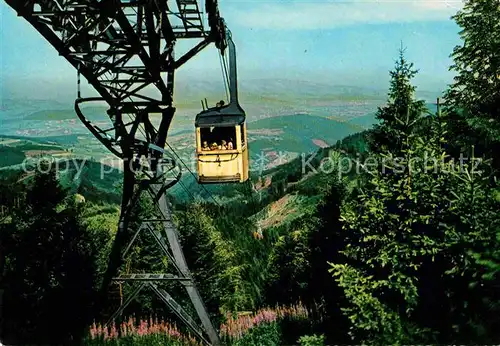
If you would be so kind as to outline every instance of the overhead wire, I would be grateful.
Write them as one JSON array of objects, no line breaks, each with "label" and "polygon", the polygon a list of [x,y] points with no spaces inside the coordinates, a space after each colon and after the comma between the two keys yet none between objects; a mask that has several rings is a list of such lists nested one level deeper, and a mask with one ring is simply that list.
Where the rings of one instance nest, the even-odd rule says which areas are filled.
[{"label": "overhead wire", "polygon": [[[182,159],[168,143],[167,141],[166,144],[172,152],[186,168],[192,176],[196,179],[196,175],[191,171],[187,165]],[[185,185],[180,179],[178,182],[183,189],[187,192],[191,199],[195,200],[195,196],[192,193]],[[217,206],[221,206],[214,197],[203,185],[199,185],[209,196],[214,202]],[[144,137],[146,140],[146,136],[141,126],[140,127],[139,125],[138,130]]]},{"label": "overhead wire", "polygon": [[81,79],[80,74],[81,76],[80,67],[80,62],[77,67],[77,98],[80,99],[81,99]]},{"label": "overhead wire", "polygon": [[[180,186],[184,189],[192,200],[195,200],[195,196],[192,193],[185,185],[180,179],[178,182]],[[145,135],[141,127],[139,126],[138,130],[145,136]],[[170,148],[174,154],[178,157],[179,157],[171,147],[169,144],[169,146]],[[180,161],[186,166],[187,167],[184,162]],[[172,155],[167,155],[170,156]],[[212,195],[211,197],[213,198]]]},{"label": "overhead wire", "polygon": [[179,182],[178,182],[183,189],[185,190],[192,200],[195,200],[196,199],[194,195],[192,193],[185,185],[180,179]]},{"label": "overhead wire", "polygon": [[[224,58],[225,57],[219,54],[221,65],[223,65],[223,76],[225,87],[226,94],[229,103],[229,95],[228,88],[229,80],[227,72],[227,68],[225,64]],[[196,175],[192,172],[188,166],[176,152],[168,142],[164,143],[168,146],[171,151],[179,160],[186,168],[191,175],[196,179]],[[180,179],[178,182],[183,189],[189,194],[194,201],[195,197],[189,189],[185,185]],[[220,204],[214,197],[204,186],[199,184],[202,188],[209,196],[213,200],[216,205],[220,207]],[[138,130],[143,136],[146,141],[147,137],[142,127],[143,126],[138,126]],[[128,98],[131,101],[133,101],[130,95]],[[133,121],[132,117],[128,114],[131,121]]]},{"label": "overhead wire", "polygon": [[[228,59],[226,55],[224,54],[222,57],[225,74],[226,79],[227,83],[227,90],[230,95],[231,90],[230,89],[230,82],[229,65]],[[231,99],[227,100],[230,101],[230,100]],[[229,95],[228,97],[230,97]]]},{"label": "overhead wire", "polygon": [[225,64],[225,59],[224,55],[220,54],[219,57],[219,59],[221,67],[222,76],[224,84],[224,91],[225,89],[227,103],[229,103],[230,98],[229,95],[229,80],[227,72],[227,68]]},{"label": "overhead wire", "polygon": [[[186,168],[191,175],[196,179],[196,176],[185,163],[182,159],[173,149],[168,142],[166,144],[174,154],[179,160]],[[207,193],[214,202],[214,203],[220,207],[221,206],[213,196],[203,185],[198,185],[201,186],[203,190]]]},{"label": "overhead wire", "polygon": [[[223,54],[221,54],[222,63],[224,76],[225,76],[225,80],[227,84],[227,87],[226,92],[230,94],[231,90],[230,89],[230,76],[228,70],[228,64],[226,57],[227,49],[225,49]],[[227,32],[226,37],[229,35],[229,37],[231,37],[231,33],[227,27],[225,27]],[[230,100],[230,96],[228,96],[228,103]]]}]

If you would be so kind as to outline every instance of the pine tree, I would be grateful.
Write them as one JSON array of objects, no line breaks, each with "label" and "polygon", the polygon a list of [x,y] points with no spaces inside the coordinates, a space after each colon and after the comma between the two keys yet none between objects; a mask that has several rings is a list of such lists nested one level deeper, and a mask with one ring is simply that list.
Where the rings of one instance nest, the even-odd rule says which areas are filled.
[{"label": "pine tree", "polygon": [[347,331],[350,323],[338,308],[345,302],[342,288],[335,282],[328,278],[329,262],[337,263],[341,256],[339,252],[345,245],[341,230],[343,225],[340,219],[342,205],[347,193],[346,182],[339,179],[333,182],[323,201],[319,204],[314,218],[310,218],[310,232],[308,242],[309,247],[310,277],[307,288],[307,293],[303,298],[309,305],[317,320],[321,322],[323,328],[321,332],[325,334],[327,341],[331,344],[345,344],[349,342]]},{"label": "pine tree", "polygon": [[460,35],[464,44],[455,47],[452,54],[455,63],[449,68],[457,74],[451,87],[447,92],[445,97],[449,108],[453,110],[463,117],[467,124],[478,132],[479,137],[485,136],[487,141],[496,143],[497,147],[491,150],[494,155],[500,141],[500,2],[496,0],[467,0],[464,6],[453,18],[461,28]]},{"label": "pine tree", "polygon": [[[475,330],[468,328],[468,318],[479,320],[475,314],[481,311],[480,304],[467,288],[477,267],[471,264],[472,258],[467,253],[467,249],[482,252],[486,246],[490,246],[499,223],[495,205],[490,202],[489,192],[480,173],[471,171],[474,163],[458,166],[445,154],[444,136],[446,129],[446,118],[434,117],[430,123],[429,139],[424,141],[419,135],[415,122],[419,116],[411,106],[407,107],[407,117],[401,119],[401,108],[394,106],[384,113],[384,120],[378,129],[387,135],[388,142],[398,144],[373,155],[377,162],[386,161],[374,170],[366,171],[359,195],[343,206],[341,216],[344,227],[342,234],[344,247],[340,252],[345,258],[332,264],[331,272],[344,292],[349,303],[344,307],[344,311],[351,321],[351,333],[360,342],[391,343],[439,342],[448,343],[457,341],[476,342],[480,339],[467,339],[474,335]],[[393,105],[413,105],[416,101],[403,92],[394,98]],[[393,85],[403,78],[393,73]],[[402,100],[396,98],[401,94]],[[393,111],[393,119],[389,110]]]},{"label": "pine tree", "polygon": [[66,194],[59,184],[54,170],[43,169],[36,172],[33,184],[27,190],[25,204],[13,213],[9,227],[12,235],[4,280],[5,290],[5,298],[4,330],[7,334],[3,336],[8,343],[37,344],[49,344],[78,343],[90,321],[90,310],[93,299],[95,285],[95,248],[92,248],[92,240],[81,222],[81,206],[77,206],[66,199]]},{"label": "pine tree", "polygon": [[[242,249],[237,247],[231,239],[225,238],[205,206],[197,203],[188,207],[187,211],[178,216],[179,221],[178,225],[183,248],[191,250],[185,252],[186,260],[197,281],[201,285],[199,288],[210,311],[216,312],[239,311],[249,307],[251,299],[248,288],[251,283],[245,281],[245,276],[248,281],[247,268],[252,265],[247,261],[240,261]],[[247,239],[252,236],[247,232]]]},{"label": "pine tree", "polygon": [[425,102],[423,101],[414,99],[416,88],[410,83],[418,72],[414,67],[413,63],[408,62],[404,55],[406,49],[400,48],[399,57],[396,62],[394,70],[390,71],[391,77],[387,105],[379,108],[376,115],[376,119],[380,121],[374,128],[370,145],[372,151],[379,152],[385,152],[389,151],[396,155],[401,153],[403,149],[404,143],[402,143],[403,134],[412,131],[425,110]]},{"label": "pine tree", "polygon": [[33,213],[40,213],[40,210],[35,210],[39,208],[50,210],[54,210],[63,201],[66,196],[66,191],[59,185],[55,171],[51,166],[50,162],[41,161],[39,167],[39,168],[35,175],[33,184],[27,193],[27,205],[31,207]]}]

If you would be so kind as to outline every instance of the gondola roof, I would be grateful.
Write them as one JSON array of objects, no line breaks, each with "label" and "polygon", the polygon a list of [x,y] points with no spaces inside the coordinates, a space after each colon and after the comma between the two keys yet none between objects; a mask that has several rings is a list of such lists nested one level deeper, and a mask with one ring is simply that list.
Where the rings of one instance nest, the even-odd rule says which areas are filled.
[{"label": "gondola roof", "polygon": [[241,125],[245,120],[245,114],[242,110],[234,112],[235,111],[229,111],[225,109],[215,110],[211,109],[202,112],[197,115],[195,119],[195,126],[198,127],[227,127]]}]

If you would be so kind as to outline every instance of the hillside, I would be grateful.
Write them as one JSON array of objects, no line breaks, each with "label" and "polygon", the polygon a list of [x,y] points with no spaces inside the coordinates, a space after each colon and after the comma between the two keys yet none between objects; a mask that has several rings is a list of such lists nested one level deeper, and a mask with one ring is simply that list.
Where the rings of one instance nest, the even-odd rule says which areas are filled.
[{"label": "hillside", "polygon": [[[259,176],[269,180],[280,171],[286,171],[290,165],[301,166],[301,155],[310,155],[322,149],[327,150],[340,140],[372,126],[375,122],[373,109],[377,108],[369,103],[353,103],[345,104],[332,102],[327,109],[323,107],[313,108],[306,113],[276,116],[249,121],[248,129],[251,163],[251,173],[255,183]],[[64,121],[69,121],[83,133],[65,134],[50,130],[44,136],[30,137],[11,135],[0,135],[0,175],[6,175],[20,169],[24,160],[46,155],[56,158],[70,160],[69,164],[62,164],[65,168],[60,177],[64,186],[76,192],[86,194],[88,199],[97,201],[101,200],[119,203],[120,197],[121,172],[108,166],[117,167],[119,161],[107,152],[98,141],[91,136],[82,125],[72,119],[68,110],[57,110],[57,104],[51,104],[52,108],[58,111],[44,111],[32,112],[26,116],[34,121],[61,122],[58,127],[65,127]],[[174,126],[168,141],[190,170],[183,166],[182,185],[178,184],[169,191],[179,202],[187,202],[195,198],[205,200],[214,198],[222,203],[248,197],[248,190],[241,186],[229,185],[199,185],[191,172],[195,173],[196,165],[192,155],[194,148],[194,132],[190,129],[179,129]],[[307,191],[306,195],[310,194],[309,188],[315,189],[315,176],[308,176],[299,183],[293,182],[295,191]],[[105,108],[89,107],[85,113],[97,121]],[[294,199],[294,202],[308,205],[315,202],[315,198]],[[267,198],[273,188],[269,186],[266,191],[260,189],[260,198]],[[426,104],[431,111],[436,107],[432,104]],[[256,218],[263,218],[266,213],[262,212]],[[99,178],[102,172],[106,172],[103,179]],[[25,107],[35,107],[30,102]],[[50,120],[51,115],[60,118]],[[362,143],[355,139],[353,143]],[[78,170],[83,174],[77,175]]]}]

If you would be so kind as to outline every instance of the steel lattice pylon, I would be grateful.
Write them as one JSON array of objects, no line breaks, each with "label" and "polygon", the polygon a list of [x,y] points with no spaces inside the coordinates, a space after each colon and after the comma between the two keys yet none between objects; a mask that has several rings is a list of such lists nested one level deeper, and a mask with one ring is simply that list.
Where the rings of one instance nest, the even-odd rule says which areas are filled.
[{"label": "steel lattice pylon", "polygon": [[[174,160],[166,158],[164,149],[168,131],[175,112],[173,102],[174,71],[212,42],[223,54],[226,47],[224,22],[219,14],[217,0],[205,0],[205,10],[209,25],[204,25],[202,12],[196,0],[6,0],[4,1],[34,27],[88,82],[99,93],[100,97],[80,98],[80,91],[75,102],[75,110],[79,118],[98,140],[123,161],[124,175],[122,206],[118,229],[111,252],[108,268],[104,276],[100,299],[97,305],[100,312],[107,303],[109,286],[113,280],[139,282],[136,292],[148,285],[194,332],[204,340],[203,332],[194,321],[156,282],[164,280],[178,280],[183,283],[196,311],[210,343],[214,345],[220,344],[218,334],[209,318],[193,279],[185,261],[165,196],[165,191],[180,179],[180,171],[169,180],[166,175],[179,168]],[[160,212],[157,219],[143,223],[140,231],[149,230],[179,274],[144,274],[140,276],[117,276],[127,245],[132,241],[137,230],[128,230],[130,212],[144,190],[152,194]],[[87,102],[107,102],[110,127],[102,129],[88,120],[80,106]],[[175,43],[181,39],[198,39],[191,49],[178,59],[174,59]],[[163,232],[157,233],[150,225],[155,222],[163,224]],[[153,114],[160,114],[159,120],[156,125]]]}]

